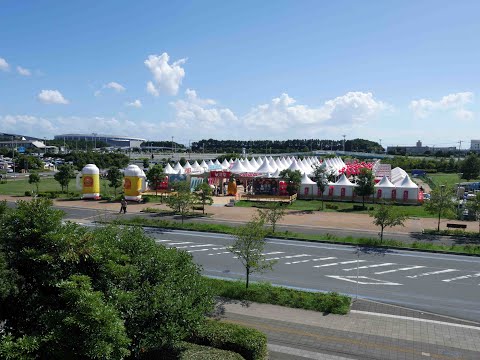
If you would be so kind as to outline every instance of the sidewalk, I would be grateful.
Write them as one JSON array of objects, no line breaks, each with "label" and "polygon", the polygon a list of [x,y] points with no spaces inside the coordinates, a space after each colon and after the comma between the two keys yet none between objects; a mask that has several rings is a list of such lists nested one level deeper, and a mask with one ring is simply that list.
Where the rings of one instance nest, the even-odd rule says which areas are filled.
[{"label": "sidewalk", "polygon": [[[270,359],[376,359],[380,360],[415,359],[480,359],[480,325],[434,315],[425,314],[414,310],[400,309],[408,312],[409,316],[355,310],[355,303],[352,311],[347,315],[326,315],[317,312],[256,303],[228,302],[220,305],[224,311],[220,320],[256,328],[267,334]],[[391,312],[395,313],[400,310],[392,305]],[[373,303],[368,305],[372,310],[377,303]],[[378,304],[381,308],[390,305]]]}]

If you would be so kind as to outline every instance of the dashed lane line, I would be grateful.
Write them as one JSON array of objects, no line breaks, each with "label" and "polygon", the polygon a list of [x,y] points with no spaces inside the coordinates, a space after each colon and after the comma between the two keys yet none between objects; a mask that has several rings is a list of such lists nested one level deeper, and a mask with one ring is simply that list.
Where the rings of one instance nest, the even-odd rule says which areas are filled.
[{"label": "dashed lane line", "polygon": [[188,248],[206,247],[216,246],[213,244],[202,244],[200,245],[189,245],[185,246],[177,247],[177,249]]},{"label": "dashed lane line", "polygon": [[360,262],[364,262],[367,260],[353,260],[351,261],[347,261],[331,263],[319,265],[312,266],[314,267],[317,268],[323,267],[326,267],[338,265],[348,264]]},{"label": "dashed lane line", "polygon": [[302,257],[308,257],[312,255],[306,254],[300,254],[298,255],[284,256],[280,257],[268,258],[266,259],[267,261],[272,260],[286,259]]},{"label": "dashed lane line", "polygon": [[390,273],[400,271],[414,270],[415,269],[425,268],[425,266],[411,266],[407,267],[401,268],[389,270],[377,272],[374,273],[375,275],[382,274]]},{"label": "dashed lane line", "polygon": [[445,273],[459,271],[455,269],[446,269],[444,270],[443,270],[431,272],[424,273],[415,275],[407,276],[409,278],[417,278],[432,275],[441,274]]},{"label": "dashed lane line", "polygon": [[452,281],[465,279],[472,278],[480,277],[480,273],[475,273],[477,274],[466,275],[453,278],[441,280],[444,282],[450,282]]},{"label": "dashed lane line", "polygon": [[197,252],[207,251],[211,249],[197,249],[195,250],[189,250],[187,251],[188,253]]},{"label": "dashed lane line", "polygon": [[228,254],[232,252],[229,251],[224,251],[226,252],[211,253],[207,254],[208,256],[217,255]]},{"label": "dashed lane line", "polygon": [[288,265],[292,264],[303,263],[312,261],[313,262],[317,261],[332,260],[337,258],[335,257],[326,257],[324,258],[309,259],[298,261],[291,262],[287,262],[284,264]]},{"label": "dashed lane line", "polygon": [[192,242],[178,242],[176,243],[168,243],[167,245],[171,246],[178,245],[192,244]]},{"label": "dashed lane line", "polygon": [[383,263],[381,264],[376,264],[363,266],[351,268],[343,269],[343,271],[350,271],[360,269],[376,268],[378,267],[389,266],[396,265],[396,263]]}]

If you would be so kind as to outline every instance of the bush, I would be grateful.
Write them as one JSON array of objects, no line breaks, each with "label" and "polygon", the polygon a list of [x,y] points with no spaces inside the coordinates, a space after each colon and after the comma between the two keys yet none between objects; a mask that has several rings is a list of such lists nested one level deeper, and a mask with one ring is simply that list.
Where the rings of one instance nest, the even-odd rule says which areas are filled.
[{"label": "bush", "polygon": [[353,210],[358,211],[366,210],[366,207],[362,206],[363,205],[358,205],[354,204],[353,206]]},{"label": "bush", "polygon": [[31,192],[29,191],[25,191],[24,195],[30,197],[28,196],[32,196]]},{"label": "bush", "polygon": [[244,358],[240,354],[233,352],[195,344],[189,344],[185,345],[185,349],[178,358],[178,360],[202,360],[206,359],[213,360],[243,360]]},{"label": "bush", "polygon": [[207,320],[194,334],[189,341],[196,344],[210,346],[224,350],[232,351],[241,355],[247,360],[262,360],[267,358],[267,339],[266,335],[257,330],[229,323],[226,323],[213,320]]},{"label": "bush", "polygon": [[338,205],[328,203],[326,204],[325,205],[325,206],[327,209],[338,210],[339,206],[338,208]]}]

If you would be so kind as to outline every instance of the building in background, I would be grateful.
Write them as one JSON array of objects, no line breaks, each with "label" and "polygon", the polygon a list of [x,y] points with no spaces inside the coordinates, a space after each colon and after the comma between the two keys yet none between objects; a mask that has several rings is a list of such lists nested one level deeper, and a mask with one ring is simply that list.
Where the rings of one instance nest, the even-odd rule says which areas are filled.
[{"label": "building in background", "polygon": [[95,142],[95,141],[104,142],[108,144],[109,146],[117,148],[138,148],[146,139],[130,137],[114,135],[109,135],[92,133],[90,134],[67,134],[55,135],[54,138],[56,140],[65,140],[72,141],[81,140]]},{"label": "building in background", "polygon": [[475,151],[480,151],[480,140],[471,140],[471,143],[470,150]]},{"label": "building in background", "polygon": [[439,152],[443,153],[447,153],[451,152],[452,153],[456,152],[456,147],[451,147],[429,146],[423,146],[421,140],[418,140],[415,146],[391,146],[387,147],[387,153],[394,155],[398,154],[399,155],[433,155]]}]

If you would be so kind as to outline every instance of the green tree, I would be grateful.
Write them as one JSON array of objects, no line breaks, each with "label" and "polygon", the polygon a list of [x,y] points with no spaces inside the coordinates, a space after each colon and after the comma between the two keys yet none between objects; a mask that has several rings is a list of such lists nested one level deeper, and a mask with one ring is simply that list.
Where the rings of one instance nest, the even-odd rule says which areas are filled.
[{"label": "green tree", "polygon": [[63,192],[65,188],[67,193],[68,193],[68,188],[70,180],[71,179],[75,177],[74,171],[74,167],[70,164],[65,164],[58,167],[58,172],[54,174],[54,179],[61,185],[62,191]]},{"label": "green tree", "polygon": [[475,154],[470,154],[464,159],[466,160],[461,161],[459,165],[459,170],[461,174],[462,172],[462,178],[468,180],[475,179],[479,178],[480,174],[480,158]]},{"label": "green tree", "polygon": [[314,177],[316,181],[318,190],[320,191],[321,197],[322,207],[322,211],[324,208],[324,203],[323,194],[329,182],[326,166],[318,165],[314,167]]},{"label": "green tree", "polygon": [[301,183],[301,174],[299,170],[297,170],[293,171],[289,169],[284,170],[279,173],[280,177],[283,181],[287,182],[287,191],[290,196],[294,195],[294,194],[298,193],[299,188]]},{"label": "green tree", "polygon": [[165,177],[165,172],[164,174],[163,168],[160,164],[156,164],[147,171],[146,175],[147,181],[148,179],[149,184],[155,188],[155,193],[157,197],[158,194],[158,185],[162,182]]},{"label": "green tree", "polygon": [[37,195],[39,192],[39,187],[40,177],[37,173],[33,173],[29,175],[29,179],[28,180],[29,184],[35,184],[36,188]]},{"label": "green tree", "polygon": [[205,205],[211,205],[213,202],[212,194],[212,190],[210,186],[207,182],[202,182],[197,186],[193,195],[195,198],[196,203],[201,204],[202,206],[202,213],[205,214]]},{"label": "green tree", "polygon": [[272,233],[275,233],[276,223],[285,216],[285,209],[280,202],[273,202],[263,209],[258,209],[257,212],[260,219],[265,222],[271,224],[272,229]]},{"label": "green tree", "polygon": [[129,352],[134,359],[153,349],[168,349],[194,332],[202,323],[206,314],[213,309],[213,297],[201,274],[199,266],[194,263],[189,253],[158,245],[139,228],[110,226],[87,229],[71,222],[62,223],[62,212],[52,208],[49,200],[35,199],[30,202],[19,201],[16,208],[8,209],[0,218],[0,323],[4,324],[4,332],[0,338],[0,359],[123,359]]},{"label": "green tree", "polygon": [[442,216],[452,216],[454,212],[455,204],[453,197],[453,193],[452,189],[445,187],[445,184],[440,186],[431,191],[430,198],[425,204],[425,210],[429,213],[433,215],[438,215],[437,231],[440,231],[440,221]]},{"label": "green tree", "polygon": [[407,216],[397,211],[392,205],[381,204],[369,215],[374,218],[373,224],[380,227],[381,231],[380,232],[380,239],[383,243],[383,237],[384,229],[388,227],[403,226]]},{"label": "green tree", "polygon": [[227,249],[237,256],[245,269],[246,279],[246,289],[248,289],[250,276],[252,273],[257,272],[262,273],[268,270],[271,270],[276,261],[272,260],[267,260],[263,254],[266,243],[265,237],[267,233],[265,229],[263,220],[255,218],[245,225],[238,228],[235,234],[235,240],[232,246]]},{"label": "green tree", "polygon": [[144,169],[148,169],[149,167],[149,160],[148,158],[144,158],[143,161],[143,167]]},{"label": "green tree", "polygon": [[118,186],[119,188],[122,184],[123,178],[121,171],[116,167],[112,167],[108,170],[107,174],[107,178],[109,181],[109,187],[115,188],[114,189],[114,195],[116,198],[117,193],[116,193]]},{"label": "green tree", "polygon": [[468,200],[467,205],[467,209],[474,214],[476,219],[479,223],[479,235],[480,233],[480,193],[477,193],[474,199],[470,200]]},{"label": "green tree", "polygon": [[374,177],[372,171],[366,168],[362,168],[359,175],[357,177],[357,183],[356,181],[357,186],[355,189],[356,194],[362,197],[362,207],[365,208],[365,197],[374,194]]},{"label": "green tree", "polygon": [[184,223],[184,219],[191,209],[194,202],[194,197],[190,189],[189,183],[185,181],[181,181],[173,184],[173,189],[175,190],[175,194],[172,194],[168,197],[166,202],[167,206],[174,210],[177,213],[181,215],[182,224]]}]

